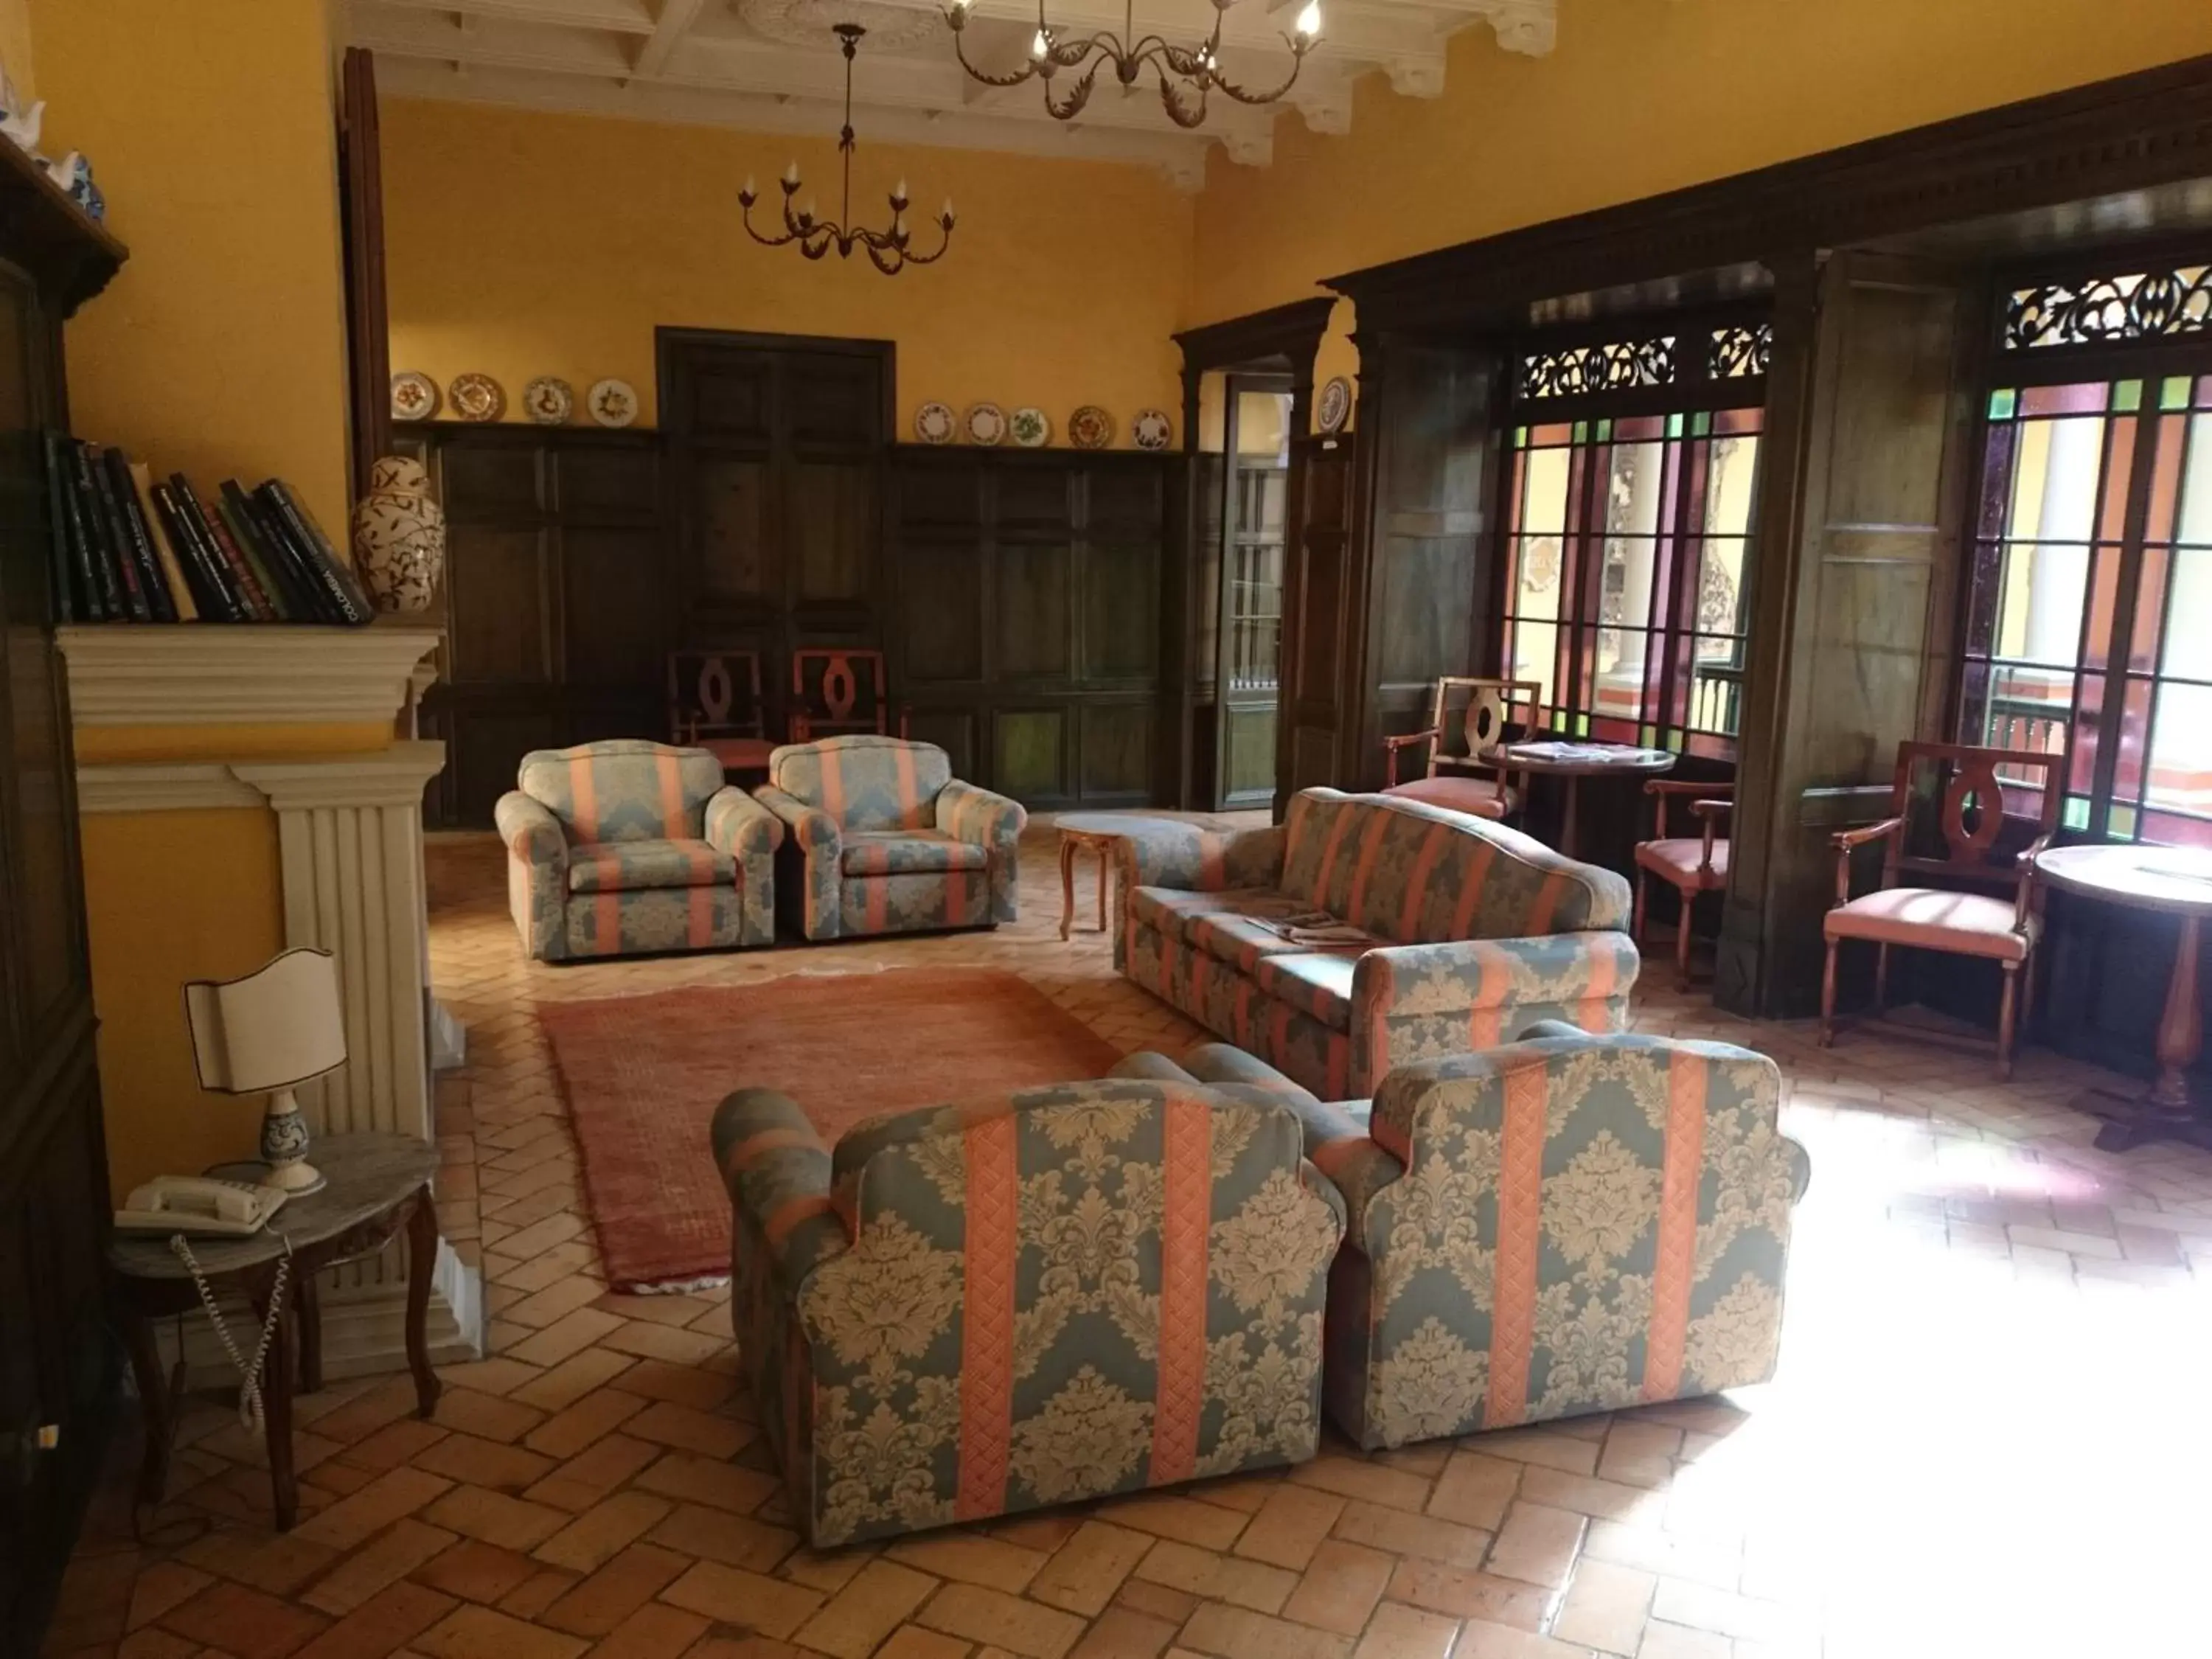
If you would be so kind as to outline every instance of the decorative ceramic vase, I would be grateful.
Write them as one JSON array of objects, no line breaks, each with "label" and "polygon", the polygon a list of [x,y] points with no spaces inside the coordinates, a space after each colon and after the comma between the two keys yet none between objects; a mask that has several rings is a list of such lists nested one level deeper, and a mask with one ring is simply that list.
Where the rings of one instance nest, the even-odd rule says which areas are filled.
[{"label": "decorative ceramic vase", "polygon": [[370,489],[356,507],[353,545],[356,568],[380,611],[417,614],[428,609],[445,561],[447,533],[441,507],[429,495],[428,475],[420,463],[404,457],[385,457],[374,465]]}]

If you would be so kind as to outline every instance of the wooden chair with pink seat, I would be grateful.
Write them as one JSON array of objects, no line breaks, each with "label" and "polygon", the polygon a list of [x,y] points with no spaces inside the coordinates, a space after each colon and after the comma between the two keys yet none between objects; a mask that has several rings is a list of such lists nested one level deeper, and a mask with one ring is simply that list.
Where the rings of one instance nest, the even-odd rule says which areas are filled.
[{"label": "wooden chair with pink seat", "polygon": [[[1877,945],[1875,1012],[1886,1004],[1890,951],[1900,945],[1996,961],[2003,975],[1996,1048],[1998,1079],[2010,1077],[2015,1033],[2032,1009],[2032,960],[2041,931],[2033,862],[2056,830],[2061,802],[2063,757],[2045,753],[1942,744],[1910,743],[1899,745],[1890,816],[1873,825],[1838,833],[1832,838],[1838,854],[1836,905],[1826,913],[1820,1042],[1833,1042],[1838,954],[1841,943],[1856,939]],[[1880,885],[1855,899],[1851,895],[1851,860],[1854,849],[1878,842],[1885,845]],[[1902,885],[1903,877],[1950,885]]]},{"label": "wooden chair with pink seat", "polygon": [[[1502,744],[1531,736],[1541,727],[1541,685],[1535,682],[1445,676],[1437,682],[1428,724],[1423,730],[1386,738],[1386,793],[1499,822],[1516,813],[1526,799],[1526,775],[1516,785],[1507,769],[1486,757]],[[1398,777],[1401,751],[1418,747],[1425,751],[1424,775],[1401,783]]]},{"label": "wooden chair with pink seat", "polygon": [[792,686],[788,720],[792,743],[798,745],[838,735],[908,736],[905,711],[899,711],[896,732],[893,732],[885,656],[880,650],[848,647],[805,647],[792,652]]},{"label": "wooden chair with pink seat", "polygon": [[[1702,782],[1655,779],[1646,782],[1644,790],[1656,799],[1655,836],[1635,846],[1636,892],[1633,933],[1640,945],[1644,937],[1648,877],[1655,875],[1675,888],[1680,905],[1675,940],[1676,988],[1688,989],[1694,901],[1703,894],[1724,890],[1728,882],[1730,840],[1719,830],[1732,811],[1734,785],[1727,782]],[[1700,834],[1686,836],[1668,836],[1668,802],[1677,798],[1687,798],[1687,811],[1700,826]]]},{"label": "wooden chair with pink seat", "polygon": [[671,652],[668,661],[671,742],[678,745],[702,748],[714,756],[726,772],[765,772],[775,741],[768,734],[759,653],[746,649],[702,649]]}]

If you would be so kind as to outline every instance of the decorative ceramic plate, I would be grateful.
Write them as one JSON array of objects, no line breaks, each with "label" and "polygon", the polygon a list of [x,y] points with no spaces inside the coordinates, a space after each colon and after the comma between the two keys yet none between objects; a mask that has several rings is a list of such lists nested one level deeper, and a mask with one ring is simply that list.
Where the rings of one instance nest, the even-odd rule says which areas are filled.
[{"label": "decorative ceramic plate", "polygon": [[1002,442],[1006,434],[1008,425],[1007,418],[1002,409],[995,404],[985,402],[970,405],[962,423],[968,442],[985,446],[995,446]]},{"label": "decorative ceramic plate", "polygon": [[1017,446],[1026,447],[1042,447],[1049,442],[1052,431],[1050,420],[1042,410],[1032,406],[1025,406],[1014,411],[1010,421],[1010,431]]},{"label": "decorative ceramic plate", "polygon": [[531,421],[542,425],[564,425],[573,415],[574,400],[573,389],[565,380],[548,376],[535,379],[527,385],[523,394],[523,407]]},{"label": "decorative ceramic plate", "polygon": [[933,401],[923,404],[916,410],[914,418],[914,434],[918,441],[931,445],[944,445],[952,441],[957,428],[957,416],[947,404]]},{"label": "decorative ceramic plate", "polygon": [[1115,423],[1109,413],[1099,406],[1085,405],[1079,408],[1069,417],[1066,431],[1070,442],[1076,447],[1089,450],[1103,449],[1111,445],[1115,434]]},{"label": "decorative ceramic plate", "polygon": [[1323,386],[1316,403],[1316,418],[1319,429],[1325,434],[1333,434],[1341,430],[1351,412],[1352,395],[1350,382],[1346,377],[1340,375],[1331,378]]},{"label": "decorative ceramic plate", "polygon": [[404,371],[392,374],[391,386],[391,411],[393,420],[413,422],[425,421],[434,418],[442,401],[439,387],[428,375],[414,371]]},{"label": "decorative ceramic plate", "polygon": [[639,413],[639,399],[634,388],[625,380],[610,378],[594,383],[586,394],[586,405],[593,420],[601,426],[610,428],[625,428],[632,424]]},{"label": "decorative ceramic plate", "polygon": [[1164,411],[1154,407],[1139,410],[1133,419],[1131,431],[1133,441],[1139,449],[1156,452],[1166,449],[1173,438],[1173,425],[1170,416]]},{"label": "decorative ceramic plate", "polygon": [[448,386],[447,397],[457,417],[465,422],[486,422],[498,421],[505,410],[505,394],[498,382],[485,374],[471,373],[459,375]]}]

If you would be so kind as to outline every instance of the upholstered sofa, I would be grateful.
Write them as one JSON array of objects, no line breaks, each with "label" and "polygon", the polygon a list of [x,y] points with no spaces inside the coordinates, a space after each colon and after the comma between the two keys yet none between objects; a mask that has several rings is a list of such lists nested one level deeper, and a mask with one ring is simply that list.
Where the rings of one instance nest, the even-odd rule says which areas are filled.
[{"label": "upholstered sofa", "polygon": [[1621,1030],[1640,960],[1628,933],[1629,885],[1615,873],[1563,857],[1518,831],[1413,800],[1310,788],[1293,798],[1284,826],[1224,833],[1167,823],[1133,830],[1121,843],[1124,914],[1115,939],[1115,963],[1124,975],[1327,1100],[1367,1096],[1391,1067],[1420,1058],[1488,1048],[1534,1019],[1558,1017],[1591,1031]]},{"label": "upholstered sofa", "polygon": [[734,1207],[732,1322],[763,1426],[788,1481],[791,1513],[817,1547],[1310,1458],[1318,1447],[1323,1298],[1345,1213],[1335,1188],[1301,1157],[1301,1122],[1287,1105],[1259,1091],[1118,1078],[1035,1089],[971,1106],[929,1109],[872,1120],[826,1149],[796,1103],[773,1091],[741,1091],[720,1104],[712,1139]]},{"label": "upholstered sofa", "polygon": [[778,747],[769,755],[769,781],[754,797],[788,826],[792,836],[780,860],[779,914],[809,940],[992,925],[1017,919],[1018,841],[1027,816],[1018,803],[951,778],[949,757],[937,745],[871,734],[854,734]]},{"label": "upholstered sofa", "polygon": [[708,750],[618,739],[525,755],[515,789],[496,803],[495,824],[508,849],[509,895],[514,921],[527,955],[545,961],[770,944],[774,938],[773,856],[784,835],[781,821],[738,788],[724,786],[721,766]]},{"label": "upholstered sofa", "polygon": [[1516,1042],[1481,1054],[1421,1060],[1393,1069],[1373,1102],[1325,1104],[1251,1058],[1210,1044],[1176,1064],[1154,1054],[1129,1064],[1164,1082],[1232,1079],[1297,1110],[1305,1127],[1307,1155],[1341,1191],[1349,1220],[1328,1291],[1324,1395],[1330,1419],[1368,1449],[1710,1393],[1767,1379],[1777,1359],[1792,1207],[1809,1178],[1804,1150],[1778,1131],[1778,1069],[1765,1056],[1723,1044],[1630,1035],[1590,1036],[1559,1022],[1540,1022]]}]

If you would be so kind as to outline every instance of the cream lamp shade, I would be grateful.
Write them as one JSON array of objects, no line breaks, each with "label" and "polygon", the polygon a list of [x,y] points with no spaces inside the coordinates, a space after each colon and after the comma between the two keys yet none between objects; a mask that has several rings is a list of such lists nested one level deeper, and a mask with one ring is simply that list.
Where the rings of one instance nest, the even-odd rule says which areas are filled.
[{"label": "cream lamp shade", "polygon": [[292,1092],[294,1087],[337,1068],[348,1057],[336,960],[326,951],[302,946],[284,951],[252,975],[229,981],[193,981],[184,988],[198,1078],[204,1089],[231,1094],[270,1092],[260,1148],[270,1182],[298,1194],[319,1188],[322,1177],[304,1162],[308,1134]]}]

